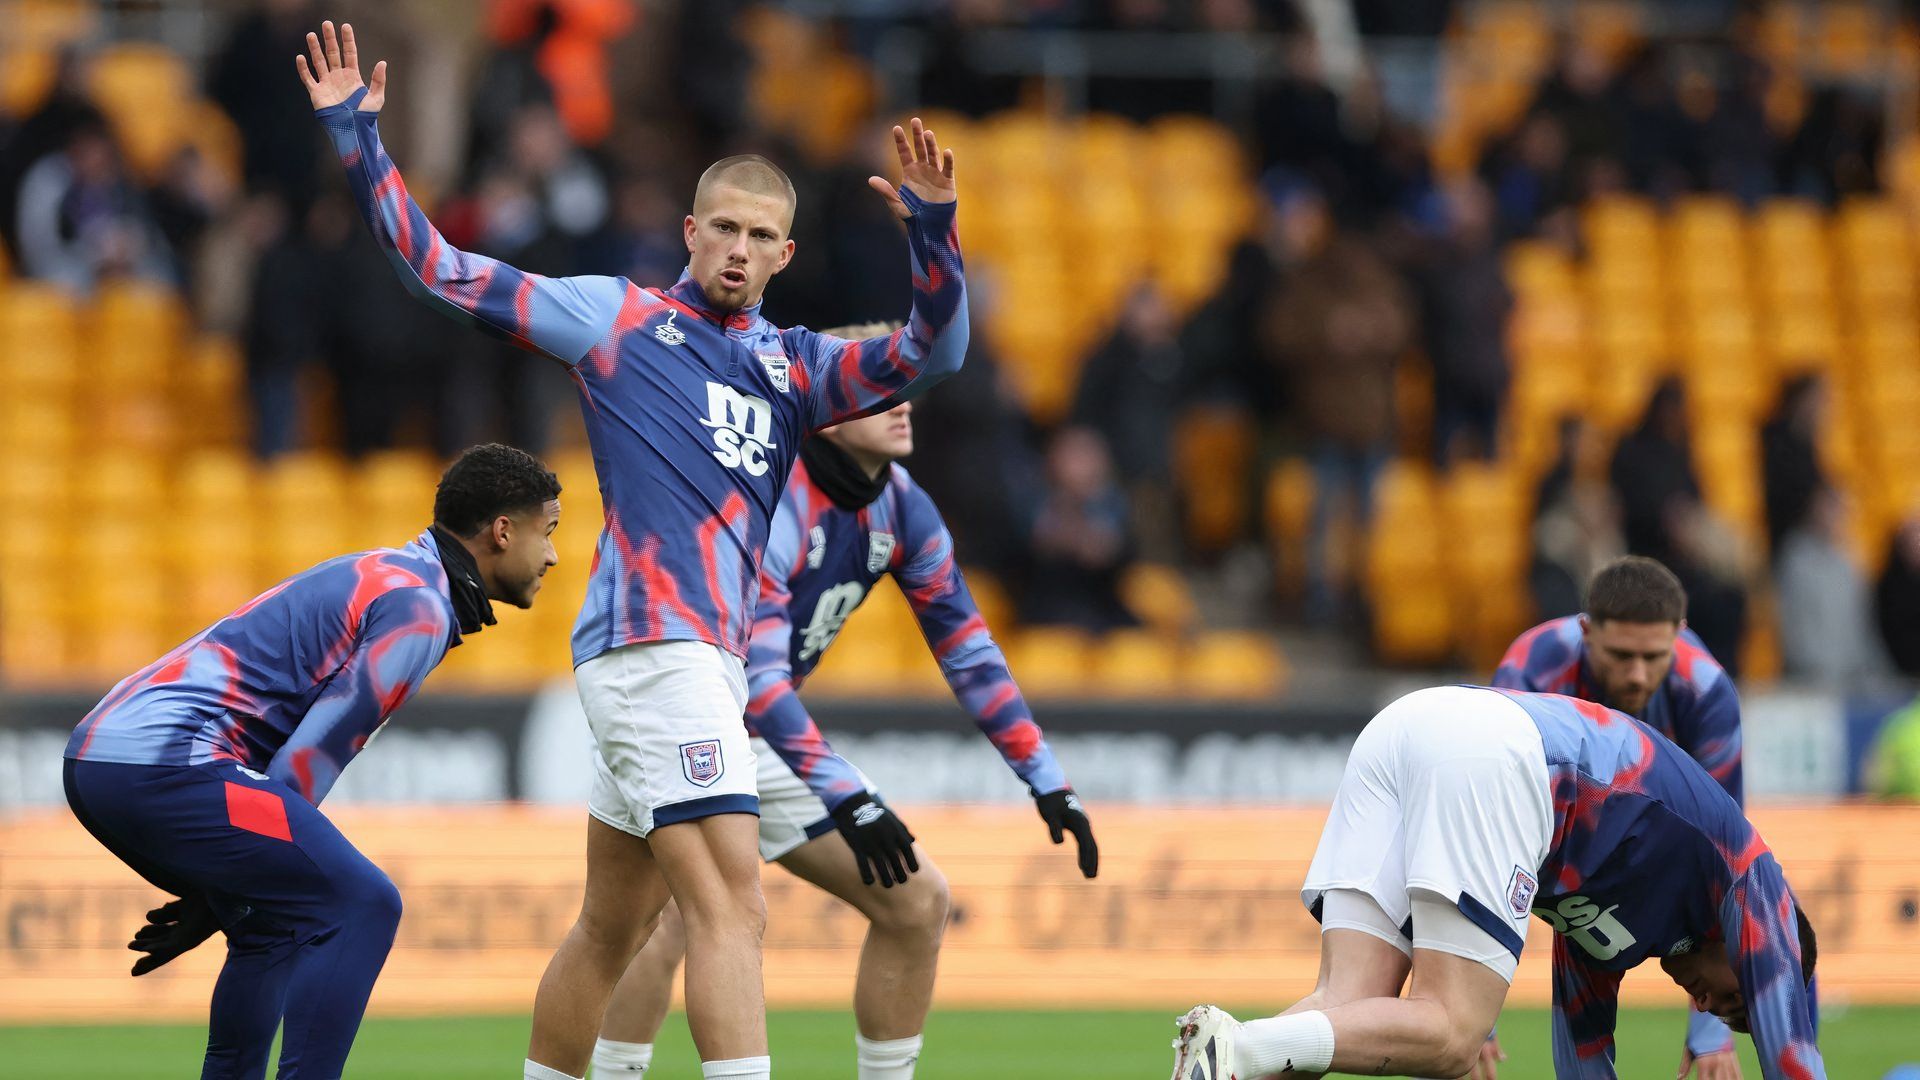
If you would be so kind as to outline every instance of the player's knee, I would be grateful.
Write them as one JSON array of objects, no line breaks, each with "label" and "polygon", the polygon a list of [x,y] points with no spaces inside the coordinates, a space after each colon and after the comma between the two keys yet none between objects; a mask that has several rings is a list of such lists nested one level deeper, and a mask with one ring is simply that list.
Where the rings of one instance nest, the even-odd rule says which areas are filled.
[{"label": "player's knee", "polygon": [[1445,1027],[1441,1031],[1430,1067],[1432,1074],[1441,1077],[1464,1077],[1471,1071],[1477,1062],[1479,1051],[1487,1036],[1487,1032],[1470,1030],[1450,1016]]},{"label": "player's knee", "polygon": [[352,876],[344,883],[339,899],[344,923],[359,928],[385,928],[390,932],[397,928],[402,916],[403,904],[400,892],[386,873],[374,866]]},{"label": "player's knee", "polygon": [[928,867],[910,877],[910,888],[893,890],[898,895],[888,897],[889,902],[877,913],[874,921],[887,929],[921,933],[937,940],[943,935],[951,910],[951,895],[947,881],[936,868]]}]

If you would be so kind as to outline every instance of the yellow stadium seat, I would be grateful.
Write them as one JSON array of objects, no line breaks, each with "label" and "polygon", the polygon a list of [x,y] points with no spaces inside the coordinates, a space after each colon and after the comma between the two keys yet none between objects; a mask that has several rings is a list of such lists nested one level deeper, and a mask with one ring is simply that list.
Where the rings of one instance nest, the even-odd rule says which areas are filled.
[{"label": "yellow stadium seat", "polygon": [[1100,695],[1121,698],[1155,697],[1172,693],[1179,684],[1179,648],[1177,638],[1149,630],[1120,630],[1103,635],[1093,650],[1092,685]]},{"label": "yellow stadium seat", "polygon": [[1199,635],[1190,648],[1182,670],[1185,685],[1189,692],[1205,697],[1250,699],[1271,698],[1280,693],[1286,683],[1287,665],[1279,647],[1268,635],[1242,631],[1208,631]]},{"label": "yellow stadium seat", "polygon": [[1186,501],[1185,532],[1190,546],[1201,552],[1220,552],[1244,535],[1249,513],[1246,478],[1251,464],[1256,438],[1250,418],[1237,408],[1199,407],[1187,411],[1176,424],[1173,449],[1175,468]]},{"label": "yellow stadium seat", "polygon": [[1803,309],[1795,311],[1776,311],[1769,341],[1773,352],[1775,368],[1782,372],[1818,371],[1832,368],[1842,355],[1841,333],[1827,312]]},{"label": "yellow stadium seat", "polygon": [[79,421],[75,409],[67,401],[52,401],[23,394],[9,393],[0,396],[0,452],[63,460],[72,455],[80,441]]},{"label": "yellow stadium seat", "polygon": [[195,94],[195,79],[181,58],[163,46],[141,43],[120,43],[103,48],[90,63],[90,93],[112,124],[132,167],[149,176],[156,174],[183,140]]},{"label": "yellow stadium seat", "polygon": [[1083,631],[1066,627],[1041,626],[1025,628],[1013,636],[1007,647],[1010,669],[1022,688],[1030,695],[1039,697],[1085,694],[1091,669],[1091,645],[1089,636]]},{"label": "yellow stadium seat", "polygon": [[111,447],[75,462],[73,478],[76,509],[89,519],[108,518],[137,518],[158,526],[168,498],[168,476],[164,462],[151,454]]},{"label": "yellow stadium seat", "polygon": [[1731,197],[1716,195],[1696,195],[1682,198],[1673,207],[1669,218],[1670,240],[1677,253],[1686,256],[1730,261],[1737,266],[1744,262],[1745,224],[1740,207]]},{"label": "yellow stadium seat", "polygon": [[56,77],[56,58],[53,50],[41,48],[12,47],[0,54],[0,110],[16,117],[30,115],[37,110],[53,87]]},{"label": "yellow stadium seat", "polygon": [[[373,543],[378,546],[398,546],[425,529],[431,520],[438,474],[431,456],[421,451],[396,450],[371,454],[352,469],[348,497],[365,517]],[[563,506],[572,509],[570,498]]]},{"label": "yellow stadium seat", "polygon": [[1176,567],[1145,562],[1128,566],[1121,580],[1120,594],[1126,607],[1159,636],[1170,637],[1190,631],[1197,621],[1198,611],[1185,577]]},{"label": "yellow stadium seat", "polygon": [[1239,178],[1246,174],[1244,155],[1238,140],[1228,130],[1212,120],[1188,114],[1172,113],[1157,119],[1148,126],[1145,132],[1149,170],[1167,178],[1184,177],[1190,182],[1204,182],[1204,178]]},{"label": "yellow stadium seat", "polygon": [[176,374],[174,398],[175,406],[180,415],[194,418],[184,432],[195,446],[239,446],[251,411],[243,401],[244,365],[238,343],[227,337],[208,333],[189,342]]},{"label": "yellow stadium seat", "polygon": [[1509,283],[1524,303],[1535,297],[1571,297],[1578,294],[1579,283],[1572,257],[1559,245],[1537,240],[1519,240],[1510,245],[1505,253],[1504,260]]},{"label": "yellow stadium seat", "polygon": [[92,334],[90,364],[100,378],[88,382],[110,392],[141,395],[157,393],[169,384],[188,320],[184,302],[170,289],[150,283],[121,280],[102,286],[89,321]]}]

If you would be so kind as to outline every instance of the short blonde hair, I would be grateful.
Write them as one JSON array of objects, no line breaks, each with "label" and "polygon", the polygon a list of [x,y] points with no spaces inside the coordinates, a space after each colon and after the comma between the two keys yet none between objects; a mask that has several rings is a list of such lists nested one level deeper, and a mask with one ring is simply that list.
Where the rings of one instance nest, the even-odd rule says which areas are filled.
[{"label": "short blonde hair", "polygon": [[733,187],[753,194],[780,198],[787,204],[789,224],[797,207],[797,193],[788,175],[770,160],[760,155],[748,154],[727,157],[713,163],[701,176],[696,186],[694,205],[696,215],[713,188]]}]

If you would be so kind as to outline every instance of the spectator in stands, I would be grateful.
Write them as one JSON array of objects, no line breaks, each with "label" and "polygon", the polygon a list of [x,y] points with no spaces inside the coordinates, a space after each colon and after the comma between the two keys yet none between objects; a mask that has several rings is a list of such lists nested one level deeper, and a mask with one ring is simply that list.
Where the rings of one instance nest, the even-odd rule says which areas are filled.
[{"label": "spectator in stands", "polygon": [[1322,624],[1336,619],[1344,607],[1332,581],[1329,552],[1336,507],[1347,502],[1356,528],[1363,530],[1371,519],[1373,486],[1393,450],[1395,380],[1400,358],[1412,340],[1416,313],[1399,274],[1360,237],[1336,233],[1325,202],[1315,190],[1301,187],[1284,195],[1280,211],[1303,258],[1281,278],[1264,316],[1265,348],[1290,383],[1297,429],[1305,435],[1315,478],[1316,499],[1308,555],[1308,615]]},{"label": "spectator in stands", "polygon": [[45,99],[0,144],[0,212],[0,237],[4,238],[17,264],[21,259],[16,217],[13,211],[18,203],[19,186],[25,173],[44,158],[62,151],[77,131],[84,129],[106,130],[107,120],[85,91],[83,66],[77,53],[69,49],[57,54],[52,84]]},{"label": "spectator in stands", "polygon": [[1537,88],[1523,123],[1523,130],[1542,118],[1549,119],[1564,143],[1566,167],[1573,173],[1583,173],[1596,160],[1615,159],[1621,156],[1624,136],[1615,102],[1610,97],[1610,74],[1605,58],[1593,44],[1574,36],[1561,39],[1553,66]]},{"label": "spectator in stands", "polygon": [[298,221],[315,195],[322,136],[315,130],[307,97],[285,77],[287,58],[303,51],[305,31],[319,19],[313,0],[265,0],[240,18],[218,53],[211,59],[206,79],[206,93],[235,122],[242,144],[242,180],[248,193],[273,193],[285,200],[293,220]]},{"label": "spectator in stands", "polygon": [[1585,588],[1600,567],[1627,553],[1620,531],[1618,507],[1606,479],[1606,450],[1599,433],[1578,414],[1569,414],[1559,422],[1557,458],[1536,489],[1532,529],[1534,555],[1528,578],[1537,622],[1582,612]]},{"label": "spectator in stands", "polygon": [[1134,289],[1114,332],[1083,366],[1071,420],[1099,433],[1111,449],[1121,483],[1130,499],[1134,532],[1149,544],[1153,558],[1173,558],[1175,537],[1155,534],[1155,529],[1164,529],[1176,518],[1171,502],[1171,441],[1174,418],[1184,396],[1189,375],[1173,311],[1157,287],[1145,281]]},{"label": "spectator in stands", "polygon": [[80,293],[90,292],[101,279],[118,275],[172,281],[173,261],[142,194],[129,177],[107,127],[89,122],[73,129],[61,151],[47,155],[27,170],[20,183],[15,216],[21,268],[27,276],[53,282]]},{"label": "spectator in stands", "polygon": [[1800,128],[1787,147],[1782,173],[1783,187],[1788,193],[1818,199],[1830,205],[1845,195],[1878,192],[1878,167],[1885,132],[1880,107],[1860,92],[1839,86],[1826,86],[1816,92]]},{"label": "spectator in stands", "polygon": [[658,179],[651,176],[639,176],[622,181],[614,194],[613,216],[609,228],[592,240],[583,259],[585,272],[627,277],[634,281],[674,280],[686,262],[687,254],[673,193]]},{"label": "spectator in stands", "polygon": [[1663,199],[1693,189],[1702,170],[1700,133],[1679,105],[1672,76],[1670,56],[1664,44],[1644,44],[1624,62],[1609,94],[1621,138],[1620,160],[1633,189]]},{"label": "spectator in stands", "polygon": [[1531,236],[1541,231],[1546,221],[1568,213],[1576,197],[1569,157],[1569,138],[1562,122],[1544,111],[1527,118],[1513,134],[1490,144],[1483,156],[1479,171],[1494,195],[1500,237],[1503,241]]},{"label": "spectator in stands", "polygon": [[1021,598],[1023,619],[1035,624],[1067,624],[1098,632],[1136,623],[1119,596],[1120,579],[1132,553],[1125,496],[1115,481],[1109,449],[1098,433],[1083,427],[1067,427],[1055,434],[1046,455],[1046,487],[1030,528],[1030,567]]},{"label": "spectator in stands", "polygon": [[1883,674],[1887,671],[1881,644],[1874,632],[1868,585],[1847,552],[1846,502],[1835,489],[1822,485],[1814,491],[1805,520],[1788,534],[1777,562],[1776,575],[1784,672],[1788,677],[1841,687]]},{"label": "spectator in stands", "polygon": [[1672,555],[1668,565],[1688,593],[1688,624],[1730,675],[1739,676],[1742,660],[1741,646],[1746,637],[1748,608],[1748,582],[1751,575],[1749,556],[1735,532],[1698,500],[1688,495],[1677,498],[1668,514],[1667,532],[1672,540]]},{"label": "spectator in stands", "polygon": [[1895,530],[1882,574],[1876,588],[1875,604],[1880,634],[1893,665],[1902,673],[1911,677],[1920,677],[1920,513],[1907,518]]},{"label": "spectator in stands", "polygon": [[[508,167],[532,190],[542,228],[563,237],[568,244],[578,244],[601,229],[609,217],[611,199],[605,178],[592,160],[571,142],[558,114],[547,104],[531,104],[517,111],[509,131]],[[575,253],[568,250],[566,265],[539,271],[558,276],[576,273]]]},{"label": "spectator in stands", "polygon": [[1691,461],[1690,438],[1684,390],[1678,379],[1669,377],[1657,386],[1638,426],[1620,441],[1611,464],[1611,481],[1622,508],[1624,532],[1631,553],[1649,556],[1672,565],[1674,544],[1668,526],[1674,514],[1699,501],[1702,492]]},{"label": "spectator in stands", "polygon": [[1708,188],[1732,195],[1749,207],[1774,192],[1780,147],[1766,114],[1766,103],[1773,75],[1765,59],[1736,45],[1725,52],[1726,77],[1716,91],[1715,107],[1705,129]]},{"label": "spectator in stands", "polygon": [[1414,273],[1421,300],[1423,338],[1434,376],[1433,454],[1442,468],[1464,457],[1489,459],[1496,453],[1498,429],[1509,379],[1506,331],[1514,300],[1495,241],[1492,200],[1484,184],[1466,180],[1447,191],[1447,232],[1431,244]]},{"label": "spectator in stands", "polygon": [[319,255],[310,242],[305,222],[296,220],[285,196],[278,193],[261,193],[248,200],[241,215],[243,229],[254,256],[251,293],[243,334],[255,454],[266,460],[295,448],[300,441],[298,384],[301,371],[315,358],[321,345],[322,311],[315,298],[324,294]]},{"label": "spectator in stands", "polygon": [[229,180],[200,154],[198,148],[188,145],[177,151],[159,181],[146,194],[157,231],[174,259],[173,274],[190,292],[196,284],[201,242],[212,222],[227,206],[232,194]]},{"label": "spectator in stands", "polygon": [[1801,374],[1790,379],[1783,388],[1776,408],[1761,433],[1764,493],[1769,550],[1776,561],[1787,534],[1803,522],[1809,511],[1815,491],[1828,483],[1819,460],[1817,443],[1830,399],[1824,380],[1817,374]]},{"label": "spectator in stands", "polygon": [[[969,567],[981,567],[1006,577],[1021,574],[1027,550],[1027,508],[1015,500],[1041,487],[1041,468],[1024,412],[984,334],[971,337],[966,361],[960,372],[914,403],[914,426],[919,436],[910,466],[914,477],[945,510],[959,559]],[[971,283],[970,314],[977,319],[990,309],[990,290]]]}]

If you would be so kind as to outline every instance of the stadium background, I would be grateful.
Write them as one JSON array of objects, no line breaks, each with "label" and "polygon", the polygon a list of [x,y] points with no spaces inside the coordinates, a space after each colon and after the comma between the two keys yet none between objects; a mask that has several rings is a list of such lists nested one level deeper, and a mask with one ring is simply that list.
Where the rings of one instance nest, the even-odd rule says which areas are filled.
[{"label": "stadium background", "polygon": [[[565,657],[599,514],[567,381],[410,301],[362,233],[290,70],[300,33],[323,17],[350,20],[396,81],[382,129],[415,192],[455,242],[546,273],[677,274],[681,206],[707,160],[750,147],[786,164],[801,190],[797,261],[768,291],[769,317],[817,326],[896,316],[907,306],[901,236],[860,181],[885,165],[881,125],[918,111],[956,152],[977,343],[964,372],[917,407],[914,473],[946,509],[974,589],[1100,831],[1103,877],[1077,883],[1002,765],[952,705],[898,594],[883,588],[848,625],[807,694],[828,733],[906,812],[954,881],[957,909],[924,1076],[1021,1075],[966,1029],[970,1017],[1046,1044],[1048,1008],[1114,1018],[1086,1035],[1113,1055],[1032,1076],[1160,1069],[1161,1018],[1207,994],[1271,1008],[1311,981],[1313,936],[1294,893],[1350,739],[1380,703],[1423,683],[1486,679],[1503,646],[1532,620],[1573,611],[1587,570],[1628,548],[1667,559],[1690,588],[1695,626],[1741,681],[1754,816],[1793,869],[1823,932],[1824,1000],[1848,1078],[1920,1058],[1920,810],[1920,712],[1906,712],[1920,668],[1920,24],[1898,3],[1000,0],[179,2],[0,0],[0,567],[0,1025],[192,1020],[203,1006],[214,949],[133,983],[120,947],[152,893],[90,844],[62,810],[57,763],[67,730],[106,686],[264,586],[325,556],[416,534],[440,463],[464,444],[496,437],[543,453],[566,484],[561,556],[542,601],[461,649],[349,773],[327,805],[406,891],[408,914],[374,1017],[519,1015],[577,900],[583,733]],[[855,922],[776,872],[767,876],[776,1054],[807,1014],[847,1000]],[[409,1037],[515,1050],[519,1019],[484,1028],[373,1028],[355,1063],[377,1070]],[[0,1026],[29,1075],[63,1075],[63,1047],[112,1045],[114,1032]],[[1680,1027],[1671,992],[1638,979],[1639,1022],[1668,1069]],[[117,1075],[185,1073],[136,1047]],[[1508,1022],[1524,1070],[1541,1022]],[[1544,1001],[1536,948],[1516,998]],[[479,1075],[437,1059],[390,1075]]]}]

